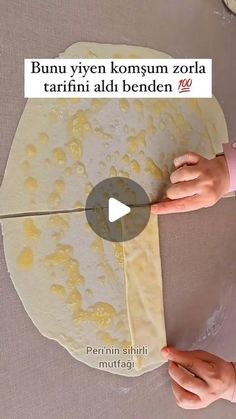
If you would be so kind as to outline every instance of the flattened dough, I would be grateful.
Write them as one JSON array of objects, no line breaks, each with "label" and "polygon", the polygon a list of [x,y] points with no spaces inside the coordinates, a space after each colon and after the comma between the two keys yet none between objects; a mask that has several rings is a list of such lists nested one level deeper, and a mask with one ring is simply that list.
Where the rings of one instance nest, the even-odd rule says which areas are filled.
[{"label": "flattened dough", "polygon": [[[140,236],[124,244],[107,242],[95,235],[86,222],[85,212],[76,214],[64,215],[51,215],[9,219],[2,222],[6,260],[13,283],[31,319],[43,335],[56,340],[62,345],[77,359],[93,367],[119,374],[136,376],[160,366],[164,362],[160,355],[160,349],[165,343],[165,333],[162,297],[162,286],[156,217],[152,217],[147,227]],[[142,357],[138,358],[133,355],[122,353],[131,345],[136,347],[148,346],[148,355],[143,362]],[[87,353],[87,347],[99,348],[106,347],[118,348],[120,353],[108,355]],[[99,362],[115,361],[132,362],[132,368],[110,367]],[[127,257],[124,267],[124,250]],[[127,281],[125,286],[125,276]]]},{"label": "flattened dough", "polygon": [[124,242],[124,262],[125,266],[127,306],[131,337],[132,345],[135,347],[147,346],[147,355],[134,356],[135,365],[138,370],[160,366],[164,361],[160,354],[160,349],[166,345],[166,339],[164,317],[161,264],[159,242],[158,226],[156,217],[151,216],[148,224],[143,232],[131,241]]},{"label": "flattened dough", "polygon": [[[132,368],[103,366],[104,371],[136,377],[161,365],[160,349],[165,343],[165,332],[158,227],[155,217],[151,217],[146,229],[136,238],[123,244],[105,242],[96,236],[87,225],[84,212],[67,215],[48,215],[6,219],[2,221],[5,255],[11,278],[27,312],[42,334],[59,342],[77,359],[98,369],[100,362],[117,360],[135,363]],[[79,208],[83,209],[90,190],[96,183],[110,176],[130,177],[144,187],[151,201],[159,201],[168,182],[174,156],[181,152],[192,150],[211,158],[222,149],[221,143],[227,140],[227,130],[223,113],[215,98],[198,100],[112,99],[79,99],[28,100],[15,134],[0,193],[0,215]],[[167,54],[143,47],[88,43],[80,42],[69,47],[60,57],[71,58],[87,57],[122,58],[128,57],[167,58]],[[86,353],[86,346],[120,348],[119,354],[107,355]],[[121,352],[130,346],[148,346],[148,356],[135,356]]]},{"label": "flattened dough", "polygon": [[[86,353],[86,346],[91,346],[95,348],[114,345],[122,349],[130,343],[130,333],[128,328],[123,267],[123,251],[122,244],[114,244],[104,241],[93,233],[86,221],[85,212],[77,214],[62,215],[3,220],[2,225],[4,240],[4,247],[8,269],[15,287],[21,299],[28,314],[42,334],[59,342],[76,358],[98,369],[98,362],[108,359],[116,359],[116,356],[106,357]],[[111,372],[120,373],[119,369],[103,368]]]}]

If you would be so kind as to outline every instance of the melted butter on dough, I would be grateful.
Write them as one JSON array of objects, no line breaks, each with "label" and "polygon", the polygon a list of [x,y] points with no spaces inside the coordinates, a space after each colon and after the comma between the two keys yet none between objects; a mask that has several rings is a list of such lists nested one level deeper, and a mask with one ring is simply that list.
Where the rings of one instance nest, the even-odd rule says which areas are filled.
[{"label": "melted butter on dough", "polygon": [[155,164],[151,158],[146,158],[145,167],[145,172],[146,172],[157,179],[162,179],[163,177],[163,175],[161,169]]},{"label": "melted butter on dough", "polygon": [[74,207],[76,208],[80,208],[80,209],[84,208],[84,207],[81,201],[77,201],[74,203]]},{"label": "melted butter on dough", "polygon": [[146,144],[145,138],[146,132],[145,130],[141,130],[138,134],[128,137],[127,142],[128,147],[128,151],[132,156],[132,153],[136,153],[139,149],[140,147],[144,147]]},{"label": "melted butter on dough", "polygon": [[193,113],[197,116],[201,116],[202,112],[197,99],[189,99],[188,102],[189,107]]},{"label": "melted butter on dough", "polygon": [[82,146],[81,141],[77,140],[71,140],[67,145],[68,148],[73,160],[77,161],[77,160],[81,158],[82,152]]},{"label": "melted butter on dough", "polygon": [[61,179],[57,179],[54,183],[54,190],[57,194],[61,194],[65,189],[65,182]]},{"label": "melted butter on dough", "polygon": [[57,284],[52,284],[50,288],[51,292],[58,296],[65,296],[65,290],[64,286]]},{"label": "melted butter on dough", "polygon": [[110,177],[116,177],[117,175],[117,169],[113,166],[111,166],[110,171]]},{"label": "melted butter on dough", "polygon": [[118,174],[120,177],[129,178],[130,177],[128,172],[126,171],[120,170],[119,169]]},{"label": "melted butter on dough", "polygon": [[66,275],[66,280],[69,286],[73,286],[84,283],[84,277],[81,275],[79,267],[79,262],[73,258],[73,250],[72,246],[68,245],[61,244],[57,244],[56,251],[46,256],[44,260],[45,265],[51,270],[54,268],[61,268],[65,271]]},{"label": "melted butter on dough", "polygon": [[68,218],[67,216],[59,215],[53,215],[49,217],[49,226],[55,227],[59,227],[59,228],[64,230],[69,228],[69,223]]},{"label": "melted butter on dough", "polygon": [[129,104],[128,100],[123,98],[124,99],[120,99],[119,101],[119,105],[120,109],[124,112],[127,112],[129,109]]},{"label": "melted butter on dough", "polygon": [[147,133],[151,135],[154,135],[156,132],[156,128],[154,124],[152,116],[149,116],[147,123]]},{"label": "melted butter on dough", "polygon": [[48,144],[49,140],[49,137],[47,133],[43,132],[42,132],[40,133],[39,133],[38,137],[38,141],[42,144],[44,145]]},{"label": "melted butter on dough", "polygon": [[95,240],[92,242],[91,247],[94,250],[99,254],[102,256],[104,256],[104,250],[103,239],[102,241],[101,237],[97,236]]},{"label": "melted butter on dough", "polygon": [[34,259],[33,252],[31,248],[29,247],[24,247],[18,256],[17,261],[17,265],[23,270],[28,270],[32,268]]},{"label": "melted butter on dough", "polygon": [[76,304],[77,305],[77,309],[81,307],[81,295],[77,288],[73,287],[68,296],[66,302],[68,305],[72,305]]},{"label": "melted butter on dough", "polygon": [[76,162],[73,167],[74,170],[77,175],[81,176],[85,176],[87,175],[85,166],[84,164],[80,162]]},{"label": "melted butter on dough", "polygon": [[63,149],[58,147],[53,150],[53,160],[56,165],[60,166],[65,164],[66,160],[66,155]]},{"label": "melted butter on dough", "polygon": [[102,108],[104,105],[105,104],[103,100],[101,99],[99,99],[95,98],[91,100],[91,106],[93,111],[99,112]]},{"label": "melted butter on dough", "polygon": [[73,319],[77,324],[89,322],[95,323],[98,328],[107,328],[115,317],[116,313],[114,307],[110,304],[103,302],[99,302],[92,306],[87,310],[82,309],[82,300],[81,295],[77,288],[73,288],[69,294],[66,303],[71,306],[73,313]]},{"label": "melted butter on dough", "polygon": [[124,258],[123,247],[121,243],[118,243],[112,242],[112,245],[114,253],[115,258],[118,264],[122,264],[122,266],[124,262]]},{"label": "melted butter on dough", "polygon": [[107,280],[108,281],[112,281],[116,282],[117,281],[117,277],[114,270],[113,269],[110,264],[107,260],[103,260],[96,266],[102,271],[104,276],[103,278]]},{"label": "melted butter on dough", "polygon": [[140,165],[136,160],[132,160],[130,164],[131,170],[136,174],[140,174]]},{"label": "melted butter on dough", "polygon": [[112,135],[111,134],[106,132],[100,128],[99,127],[95,127],[94,130],[95,135],[99,138],[104,140],[108,140],[112,139]]},{"label": "melted butter on dough", "polygon": [[91,131],[91,125],[88,119],[88,113],[85,111],[80,110],[74,115],[69,123],[69,131],[71,132],[72,138],[79,139],[86,134]]},{"label": "melted butter on dough", "polygon": [[85,191],[87,195],[92,191],[93,187],[92,183],[90,182],[88,182],[85,186]]},{"label": "melted butter on dough", "polygon": [[37,179],[34,179],[36,178],[30,176],[26,179],[24,184],[25,184],[26,189],[31,192],[32,192],[36,191],[38,187],[38,183]]},{"label": "melted butter on dough", "polygon": [[59,194],[55,192],[53,192],[49,195],[48,200],[48,201],[50,208],[56,208],[60,205],[61,201],[61,198]]},{"label": "melted butter on dough", "polygon": [[130,156],[129,158],[128,154],[126,154],[122,156],[121,161],[122,163],[127,164],[128,164],[130,160]]},{"label": "melted butter on dough", "polygon": [[73,169],[70,167],[66,167],[64,171],[66,176],[72,176],[73,174]]},{"label": "melted butter on dough", "polygon": [[137,112],[141,112],[142,114],[143,110],[143,102],[141,100],[137,99],[135,99],[133,103],[133,105]]},{"label": "melted butter on dough", "polygon": [[116,314],[114,307],[110,304],[102,302],[97,302],[94,306],[90,308],[91,309],[86,311],[84,310],[80,310],[74,315],[74,319],[77,323],[86,322],[93,322],[100,328],[104,328],[108,327],[114,318]]},{"label": "melted butter on dough", "polygon": [[34,219],[26,219],[23,224],[23,228],[25,237],[28,239],[34,239],[39,238],[40,234],[41,236],[41,231],[37,228],[33,220]]},{"label": "melted butter on dough", "polygon": [[28,144],[26,147],[26,152],[28,157],[31,158],[36,156],[37,154],[37,150],[36,146],[32,144]]}]

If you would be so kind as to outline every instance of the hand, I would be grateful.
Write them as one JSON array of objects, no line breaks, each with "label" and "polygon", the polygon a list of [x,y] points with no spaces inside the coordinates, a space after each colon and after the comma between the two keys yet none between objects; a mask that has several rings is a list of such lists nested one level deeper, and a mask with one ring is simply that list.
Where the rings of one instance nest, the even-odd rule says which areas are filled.
[{"label": "hand", "polygon": [[163,356],[169,360],[169,374],[172,379],[172,388],[177,404],[184,409],[198,409],[206,407],[216,400],[221,398],[231,401],[235,390],[236,382],[236,375],[232,363],[226,361],[212,354],[201,350],[188,352],[175,350],[174,348],[168,348],[166,347],[161,350]]},{"label": "hand", "polygon": [[169,200],[156,204],[152,205],[151,210],[153,214],[162,214],[177,213],[196,210],[202,208],[214,205],[224,194],[228,192],[230,183],[228,168],[226,160],[224,156],[220,156],[209,160],[197,154],[189,152],[175,158],[174,163],[176,170],[171,174],[170,179],[172,184],[169,188],[166,193]]}]

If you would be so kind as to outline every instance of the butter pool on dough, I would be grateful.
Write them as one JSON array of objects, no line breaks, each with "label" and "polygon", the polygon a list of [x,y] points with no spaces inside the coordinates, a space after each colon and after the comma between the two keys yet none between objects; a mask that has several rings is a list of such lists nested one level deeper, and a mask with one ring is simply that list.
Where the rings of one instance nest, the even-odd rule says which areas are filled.
[{"label": "butter pool on dough", "polygon": [[[223,113],[216,99],[177,99],[173,100],[139,99],[76,99],[28,99],[13,141],[0,193],[0,215],[30,212],[83,208],[92,186],[105,178],[122,174],[138,182],[146,191],[151,200],[160,199],[163,190],[168,183],[174,156],[190,149],[210,158],[222,150],[222,142],[227,140],[227,129]],[[97,238],[88,226],[84,213],[69,215],[34,216],[22,219],[16,218],[1,221],[3,231],[5,255],[9,272],[14,285],[28,314],[42,334],[59,342],[77,359],[95,368],[99,368],[99,362],[104,361],[104,356],[87,354],[86,347],[114,346],[122,349],[131,345],[148,345],[149,351],[148,356],[132,357],[121,352],[117,355],[106,355],[105,360],[134,361],[135,366],[132,370],[102,366],[107,371],[123,375],[136,376],[158,367],[163,362],[158,351],[165,343],[165,331],[162,296],[161,268],[157,226],[153,218],[141,235],[123,245],[109,243]],[[80,42],[73,45],[60,55],[61,58],[169,58],[167,54],[143,47]],[[150,281],[144,282],[144,271],[146,277],[150,276]]]}]

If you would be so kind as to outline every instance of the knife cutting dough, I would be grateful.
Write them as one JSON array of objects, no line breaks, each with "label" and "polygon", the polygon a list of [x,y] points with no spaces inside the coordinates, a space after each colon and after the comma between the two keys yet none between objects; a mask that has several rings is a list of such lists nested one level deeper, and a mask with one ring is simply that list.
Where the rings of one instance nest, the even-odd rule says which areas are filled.
[{"label": "knife cutting dough", "polygon": [[[133,99],[32,99],[28,100],[18,126],[12,145],[0,193],[0,215],[11,215],[12,219],[1,219],[4,241],[5,255],[10,276],[28,314],[42,334],[59,342],[77,359],[93,367],[123,375],[136,376],[160,366],[166,360],[159,354],[166,341],[163,304],[161,265],[157,219],[152,215],[144,231],[134,239],[123,243],[113,243],[105,241],[94,234],[86,222],[85,211],[85,202],[92,188],[100,181],[109,177],[120,176],[133,179],[143,187],[152,202],[160,200],[168,183],[174,156],[190,149],[209,158],[222,151],[222,139],[227,139],[227,129],[223,113],[216,99],[183,99],[179,100]],[[63,58],[168,58],[167,54],[143,47],[89,43],[82,42],[72,45],[59,57]],[[76,214],[56,214],[18,218],[13,214],[58,211],[77,208],[82,210]],[[130,348],[140,348],[140,353],[128,353]],[[111,347],[117,349],[116,353],[108,353]]]}]

